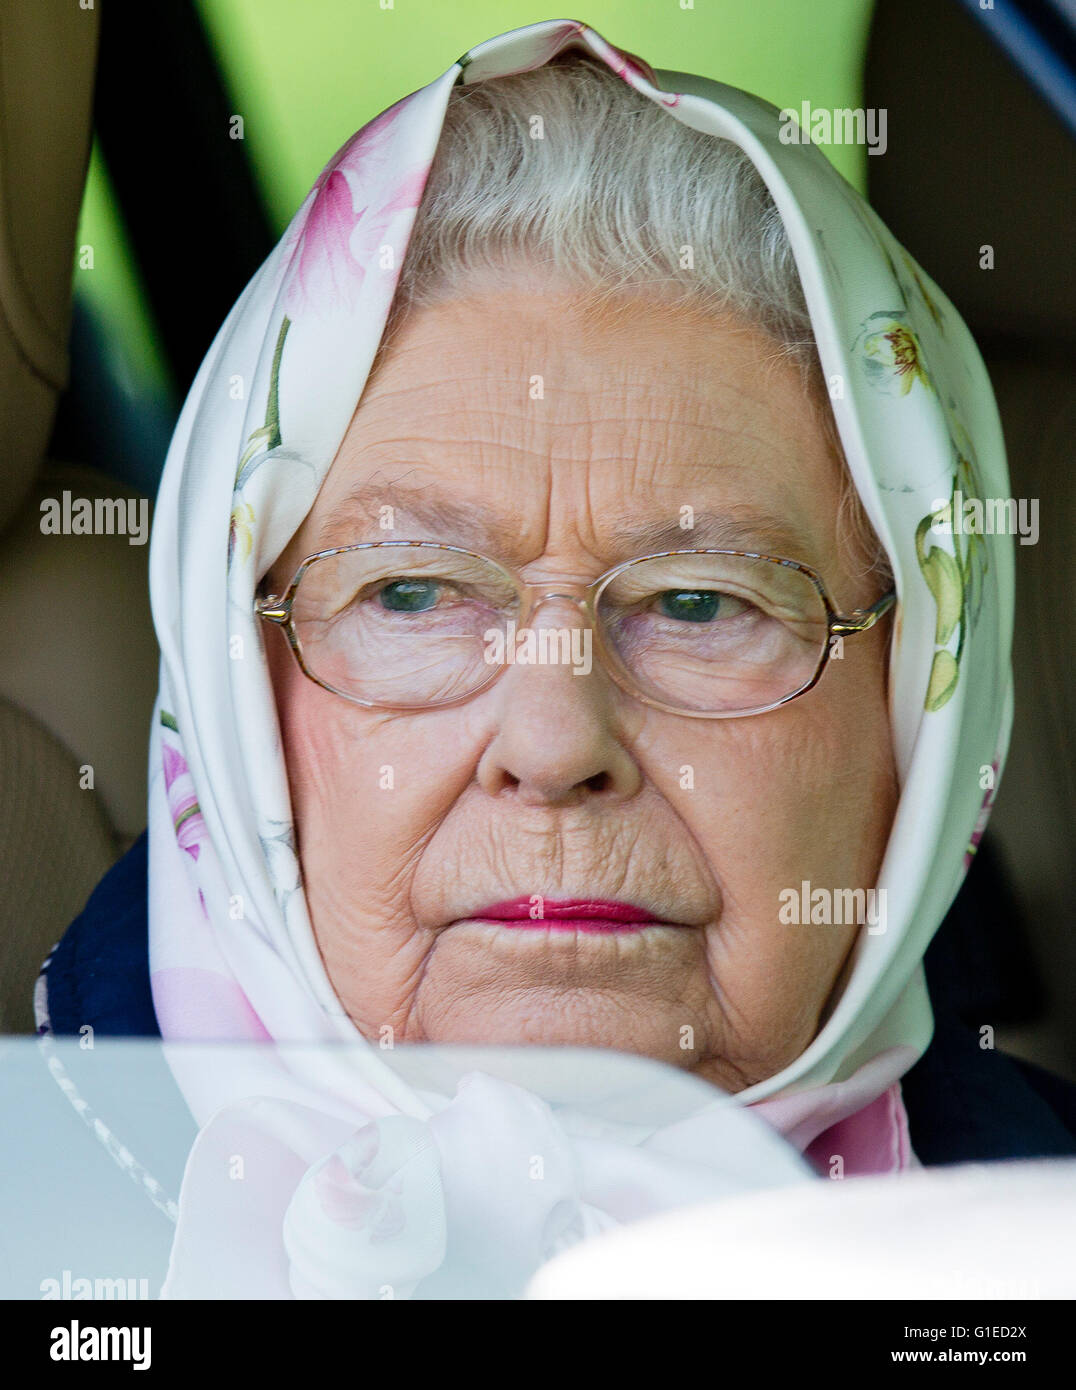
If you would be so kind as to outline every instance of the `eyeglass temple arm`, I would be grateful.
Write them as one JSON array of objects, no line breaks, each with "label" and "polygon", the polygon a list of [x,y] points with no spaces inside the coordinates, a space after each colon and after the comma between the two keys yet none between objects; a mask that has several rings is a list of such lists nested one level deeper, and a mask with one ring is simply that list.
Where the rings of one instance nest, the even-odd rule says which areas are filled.
[{"label": "eyeglass temple arm", "polygon": [[846,635],[866,631],[873,627],[880,617],[884,615],[896,601],[896,590],[892,589],[867,608],[856,610],[852,614],[836,616],[831,623],[831,634]]}]

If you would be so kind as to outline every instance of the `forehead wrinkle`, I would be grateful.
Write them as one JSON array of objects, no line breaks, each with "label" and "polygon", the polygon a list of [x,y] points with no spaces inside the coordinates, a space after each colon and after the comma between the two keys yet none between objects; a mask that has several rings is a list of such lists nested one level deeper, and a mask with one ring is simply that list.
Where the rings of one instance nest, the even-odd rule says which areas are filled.
[{"label": "forehead wrinkle", "polygon": [[[706,455],[708,439],[720,439],[724,450],[742,440],[780,454],[785,442],[757,432],[745,422],[703,418],[703,402],[689,413],[676,411],[676,403],[666,396],[663,401],[664,414],[656,415],[642,396],[636,408],[599,390],[579,393],[586,407],[577,413],[564,413],[549,395],[539,404],[521,400],[464,405],[458,397],[439,405],[422,404],[414,429],[399,409],[382,419],[376,409],[357,417],[342,448],[346,457],[385,456],[389,463],[435,460],[450,451],[478,456],[484,451],[496,450],[513,455],[533,454],[601,462],[625,461],[642,453],[654,455],[657,463],[661,453],[685,454],[684,436],[691,437],[690,452]],[[414,392],[408,406],[418,416]]]},{"label": "forehead wrinkle", "polygon": [[[527,394],[535,362],[545,362],[544,381],[546,397],[580,404],[582,416],[597,423],[632,421],[652,424],[653,416],[644,408],[655,388],[655,367],[649,362],[638,363],[615,358],[602,366],[602,390],[596,392],[592,383],[582,382],[570,358],[561,371],[548,369],[550,346],[544,344],[521,357],[522,367],[518,373],[507,368],[500,353],[490,361],[474,359],[456,350],[437,362],[438,374],[418,378],[409,367],[397,385],[385,370],[368,389],[361,404],[369,409],[380,404],[391,406],[400,399],[412,404],[419,395],[436,397],[447,391],[449,398],[439,411],[436,401],[423,403],[422,416],[427,420],[441,414],[458,420],[462,394],[476,387],[465,409],[469,412],[479,408],[493,416],[503,415],[513,420],[534,418]],[[701,428],[740,433],[734,426],[727,429],[719,421],[702,418],[719,410],[723,395],[782,425],[785,416],[772,417],[772,393],[752,381],[728,383],[712,365],[700,362],[698,375],[693,382],[680,373],[661,372],[661,394],[664,405],[677,407],[682,422]],[[640,402],[639,414],[630,414],[622,408],[623,397]],[[608,414],[600,408],[609,399],[614,407]],[[423,352],[428,344],[413,344],[411,351]],[[521,418],[519,406],[527,413]]]},{"label": "forehead wrinkle", "polygon": [[[633,464],[639,453],[672,448],[672,435],[694,433],[691,452],[707,453],[706,440],[724,452],[779,456],[804,448],[799,411],[773,411],[773,401],[752,382],[728,384],[712,371],[699,378],[695,388],[676,374],[662,376],[660,413],[654,411],[653,365],[613,362],[602,373],[600,388],[571,374],[562,382],[546,372],[547,395],[539,405],[525,395],[530,380],[529,365],[518,374],[506,372],[501,356],[491,363],[475,363],[459,352],[434,380],[416,381],[412,372],[400,383],[381,381],[373,395],[365,397],[353,421],[351,444],[361,448],[367,440],[376,449],[429,446],[436,451],[457,446],[478,451],[484,444],[510,453],[545,452],[548,445],[573,457],[580,456],[579,434],[584,431],[592,444],[586,455],[591,464],[605,461],[613,431],[621,444],[629,441]],[[420,428],[404,437],[401,431],[410,418]],[[682,455],[685,442],[676,440],[675,453]],[[466,423],[467,438],[460,438],[461,421]],[[723,410],[722,397],[731,398]]]},{"label": "forehead wrinkle", "polygon": [[[578,421],[536,422],[546,437],[514,443],[496,431],[492,434],[476,430],[471,420],[467,438],[452,438],[449,433],[380,435],[368,444],[353,436],[346,455],[372,462],[384,455],[387,465],[398,467],[406,462],[427,469],[451,472],[457,463],[472,467],[476,486],[486,486],[485,474],[494,479],[506,463],[526,466],[530,483],[537,472],[586,464],[589,483],[608,481],[597,475],[610,466],[621,475],[613,481],[619,490],[642,486],[687,489],[713,482],[716,473],[755,467],[760,462],[779,462],[788,456],[768,438],[748,430],[720,425],[691,427],[702,438],[691,440],[689,447],[675,437],[678,421],[617,415],[597,416],[593,414]],[[707,446],[707,435],[715,441]]]}]

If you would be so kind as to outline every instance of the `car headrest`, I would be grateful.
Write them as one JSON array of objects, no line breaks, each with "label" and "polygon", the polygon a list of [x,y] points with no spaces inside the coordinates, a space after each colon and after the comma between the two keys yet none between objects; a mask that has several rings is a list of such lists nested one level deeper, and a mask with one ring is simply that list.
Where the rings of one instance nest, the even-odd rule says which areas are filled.
[{"label": "car headrest", "polygon": [[93,84],[99,33],[99,10],[72,4],[42,4],[40,0],[4,0],[0,8],[0,530],[9,522],[27,493],[47,447],[59,393],[67,383],[67,347],[75,240],[91,141]]}]

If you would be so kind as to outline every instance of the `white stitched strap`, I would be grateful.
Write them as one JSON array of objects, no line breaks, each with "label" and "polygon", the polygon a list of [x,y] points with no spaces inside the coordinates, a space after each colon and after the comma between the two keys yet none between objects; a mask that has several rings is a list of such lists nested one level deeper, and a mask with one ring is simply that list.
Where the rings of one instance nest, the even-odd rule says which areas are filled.
[{"label": "white stitched strap", "polygon": [[44,963],[35,984],[34,1009],[38,1040],[50,1073],[76,1112],[93,1132],[112,1158],[144,1192],[158,1209],[174,1224],[178,1217],[178,1205],[99,1117],[82,1097],[56,1052],[48,1007],[47,971],[56,947]]}]

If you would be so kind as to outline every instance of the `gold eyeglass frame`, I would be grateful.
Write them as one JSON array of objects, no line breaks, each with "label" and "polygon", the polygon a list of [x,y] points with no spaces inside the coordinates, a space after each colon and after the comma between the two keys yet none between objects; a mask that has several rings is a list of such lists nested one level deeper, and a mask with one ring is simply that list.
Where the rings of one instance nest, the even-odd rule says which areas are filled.
[{"label": "gold eyeglass frame", "polygon": [[[803,695],[817,685],[831,658],[834,636],[849,636],[870,630],[897,600],[896,589],[891,589],[870,606],[843,615],[836,610],[819,575],[806,564],[763,553],[721,548],[675,550],[635,557],[608,570],[590,584],[550,583],[527,584],[515,571],[489,557],[462,547],[431,541],[396,540],[362,543],[322,550],[303,559],[283,595],[269,594],[256,598],[254,608],[259,617],[283,629],[293,655],[302,673],[320,687],[363,707],[416,712],[449,707],[470,700],[493,685],[505,670],[504,664],[492,666],[490,678],[475,689],[452,699],[429,703],[401,704],[367,700],[338,689],[320,678],[307,667],[291,609],[301,580],[314,564],[329,557],[360,550],[425,548],[445,551],[479,560],[495,568],[511,582],[521,600],[517,631],[526,629],[541,604],[557,597],[575,603],[587,619],[602,667],[621,691],[653,708],[683,717],[712,719],[741,718],[770,712]],[[607,649],[595,606],[606,588],[620,573],[644,561],[675,556],[709,554],[765,560],[803,573],[813,585],[826,611],[828,632],[814,674],[799,689],[771,704],[743,711],[706,711],[684,710],[651,697],[640,689],[615,652]]]}]

